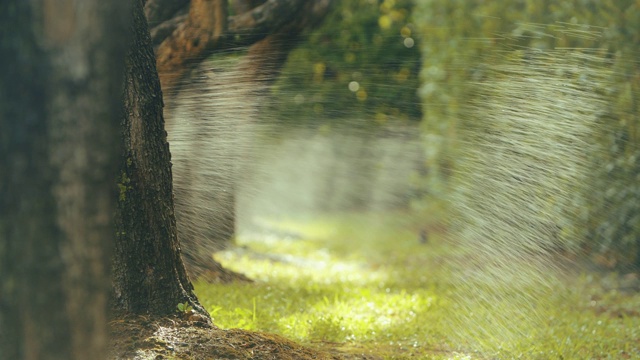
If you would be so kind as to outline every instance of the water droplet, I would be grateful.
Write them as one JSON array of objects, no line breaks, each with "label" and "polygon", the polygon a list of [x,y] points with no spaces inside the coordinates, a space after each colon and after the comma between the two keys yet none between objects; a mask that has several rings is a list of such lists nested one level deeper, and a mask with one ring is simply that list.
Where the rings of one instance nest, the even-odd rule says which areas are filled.
[{"label": "water droplet", "polygon": [[411,48],[415,45],[415,41],[410,37],[406,37],[403,42],[405,47],[410,48]]}]

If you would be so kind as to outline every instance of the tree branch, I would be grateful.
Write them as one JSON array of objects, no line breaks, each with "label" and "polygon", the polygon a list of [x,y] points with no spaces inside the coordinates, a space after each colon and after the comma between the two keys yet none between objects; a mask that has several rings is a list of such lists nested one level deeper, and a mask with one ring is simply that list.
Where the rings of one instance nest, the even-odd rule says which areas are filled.
[{"label": "tree branch", "polygon": [[234,0],[236,1],[232,1],[232,9],[235,14],[239,14],[244,13],[264,3],[267,0]]},{"label": "tree branch", "polygon": [[189,0],[147,0],[144,9],[146,18],[150,28],[153,29],[167,21],[171,21],[175,17],[178,12],[182,11],[183,14],[187,13],[189,2]]},{"label": "tree branch", "polygon": [[215,48],[225,33],[227,22],[227,0],[192,0],[189,9],[189,13],[184,22],[180,23],[176,29],[160,44],[156,51],[157,67],[159,73],[163,91],[168,92],[175,86],[178,81],[190,67],[190,63],[196,63],[205,57],[208,52]]},{"label": "tree branch", "polygon": [[[252,45],[272,35],[281,40],[294,39],[306,27],[312,26],[325,16],[333,0],[244,0],[236,5],[235,9],[246,9],[249,5],[261,4],[245,12],[235,16],[227,17],[227,0],[191,0],[188,16],[184,10],[178,12],[170,19],[155,27],[151,30],[153,42],[157,47],[158,70],[160,74],[163,90],[167,93],[190,68],[215,51]],[[175,2],[184,0],[148,0],[154,2]],[[275,41],[269,41],[272,45]]]},{"label": "tree branch", "polygon": [[267,2],[246,12],[229,18],[229,31],[235,34],[261,34],[265,36],[270,31],[275,31],[291,21],[294,15],[298,14],[303,5],[310,0],[268,0]]},{"label": "tree branch", "polygon": [[244,74],[255,80],[265,84],[272,83],[277,77],[285,63],[290,52],[297,46],[302,32],[317,25],[322,21],[334,2],[333,0],[315,0],[313,1],[307,1],[295,17],[278,31],[271,33],[266,37],[254,43],[248,50],[246,58],[242,66]]},{"label": "tree branch", "polygon": [[[252,44],[289,23],[301,12],[303,5],[316,2],[323,3],[328,0],[315,1],[311,0],[251,0],[238,3],[234,8],[236,11],[246,10],[248,6],[263,3],[238,15],[227,17],[228,31],[225,35],[227,47],[245,46]],[[185,0],[149,0],[146,8],[151,29],[152,42],[155,46],[159,45],[183,24],[187,21],[188,17],[183,15],[192,12],[185,10],[190,7],[188,2],[184,3]],[[155,9],[163,5],[171,7],[173,13],[167,17],[169,10]],[[175,9],[176,4],[182,2],[182,8]]]}]

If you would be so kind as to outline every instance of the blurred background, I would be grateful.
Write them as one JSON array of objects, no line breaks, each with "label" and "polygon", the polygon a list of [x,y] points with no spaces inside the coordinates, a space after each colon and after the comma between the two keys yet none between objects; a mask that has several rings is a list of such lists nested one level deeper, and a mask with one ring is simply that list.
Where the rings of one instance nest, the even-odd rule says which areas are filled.
[{"label": "blurred background", "polygon": [[[248,79],[238,72],[242,51],[215,55],[202,66],[215,75],[189,85],[196,90],[184,89],[189,117],[198,112],[202,125],[183,132],[217,132],[222,135],[210,143],[207,157],[217,156],[220,169],[229,161],[243,168],[238,176],[242,185],[238,211],[242,226],[249,226],[257,213],[273,211],[281,215],[287,213],[398,209],[427,210],[430,215],[448,223],[452,214],[438,214],[462,185],[458,178],[478,170],[462,166],[479,147],[479,137],[496,129],[496,117],[488,107],[524,108],[514,116],[528,122],[525,137],[512,144],[515,148],[548,137],[547,148],[571,145],[576,153],[559,153],[558,163],[543,157],[532,161],[558,167],[549,171],[559,173],[563,163],[576,165],[574,176],[587,176],[581,183],[565,183],[548,192],[548,205],[572,219],[558,220],[557,236],[575,249],[576,244],[609,265],[637,262],[640,221],[637,86],[638,5],[633,1],[570,1],[564,2],[500,1],[489,4],[480,1],[440,2],[346,0],[337,2],[318,28],[310,30],[288,57],[280,73],[269,77]],[[569,84],[575,89],[560,105],[550,103]],[[537,77],[548,79],[526,88],[516,82]],[[588,127],[574,139],[559,138],[574,131],[578,125]],[[494,159],[495,164],[482,164],[496,170],[506,159]],[[597,108],[585,109],[585,103],[599,102]],[[180,152],[178,139],[173,139],[173,151]],[[512,85],[511,93],[495,91]],[[522,156],[507,159],[512,162],[525,161]],[[236,176],[222,174],[225,183]],[[525,98],[528,108],[517,102]]]},{"label": "blurred background", "polygon": [[[374,277],[359,285],[383,293],[414,295],[421,299],[410,320],[388,319],[387,330],[396,320],[410,329],[392,336],[404,350],[428,337],[469,354],[478,351],[500,357],[558,355],[579,358],[596,353],[586,343],[600,343],[603,319],[596,316],[622,311],[624,319],[638,318],[627,311],[638,299],[610,297],[611,303],[598,306],[611,290],[638,289],[637,267],[640,263],[640,152],[639,85],[640,3],[631,0],[591,1],[341,0],[335,4],[320,26],[308,30],[280,68],[263,76],[246,76],[247,56],[241,49],[217,54],[203,63],[182,90],[166,123],[173,157],[179,231],[192,233],[185,247],[209,253],[223,249],[215,258],[235,270],[267,282],[287,272],[277,266],[292,265],[297,276],[321,274],[326,280],[345,272],[353,274]],[[303,339],[354,341],[357,337],[380,342],[371,319],[362,334],[345,319],[322,312],[331,329],[315,332],[287,323],[265,328]],[[638,356],[637,335],[606,321],[621,342],[636,341],[633,349],[622,349],[620,343],[604,345],[601,353]],[[202,285],[199,295],[218,320],[223,312],[210,285]],[[260,328],[254,295],[247,314],[240,326]],[[356,260],[358,267],[329,267],[331,260]],[[251,270],[251,260],[276,265],[276,270],[263,266]],[[206,235],[227,227],[225,238]],[[316,252],[309,260],[306,244],[310,240]],[[595,317],[575,321],[587,310]],[[577,287],[564,294],[568,282]]]}]

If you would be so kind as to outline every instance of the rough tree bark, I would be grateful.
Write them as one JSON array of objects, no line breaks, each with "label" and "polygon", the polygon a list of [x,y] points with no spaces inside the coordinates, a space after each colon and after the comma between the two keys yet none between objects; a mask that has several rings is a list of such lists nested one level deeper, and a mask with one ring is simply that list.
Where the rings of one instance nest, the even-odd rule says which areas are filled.
[{"label": "rough tree bark", "polygon": [[116,221],[116,245],[113,266],[113,306],[117,314],[142,314],[165,315],[175,313],[177,304],[188,302],[208,320],[208,314],[198,303],[181,259],[173,207],[171,166],[169,149],[164,128],[162,95],[155,65],[155,59],[141,0],[135,0],[133,15],[133,40],[127,56],[127,67],[125,85],[125,113],[121,124],[123,131],[122,156],[123,161],[118,179],[120,191]]},{"label": "rough tree bark", "polygon": [[117,168],[117,135],[121,92],[129,15],[128,1],[43,1],[3,0],[0,4],[0,311],[0,359],[97,359],[105,354],[107,318],[109,257],[113,241],[112,217],[116,195],[113,176]]}]

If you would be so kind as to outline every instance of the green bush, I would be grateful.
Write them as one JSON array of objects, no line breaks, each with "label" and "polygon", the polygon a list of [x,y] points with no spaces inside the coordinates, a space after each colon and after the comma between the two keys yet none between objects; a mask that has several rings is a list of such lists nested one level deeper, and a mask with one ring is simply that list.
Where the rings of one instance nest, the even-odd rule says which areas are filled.
[{"label": "green bush", "polygon": [[[607,78],[594,84],[582,84],[580,66],[591,66],[586,62],[558,77],[605,100],[592,126],[594,131],[586,141],[585,154],[591,162],[587,164],[576,158],[566,159],[581,164],[590,176],[589,183],[583,190],[581,184],[570,184],[544,200],[551,205],[568,197],[584,197],[584,202],[565,202],[575,207],[562,210],[580,219],[581,237],[589,250],[612,255],[610,265],[618,261],[640,261],[640,120],[638,110],[640,98],[640,68],[636,59],[640,42],[640,3],[630,0],[574,0],[564,1],[512,0],[495,1],[433,0],[417,3],[414,19],[420,27],[423,62],[420,94],[423,104],[423,130],[430,177],[425,181],[433,200],[448,200],[462,181],[454,175],[460,173],[460,159],[474,150],[469,143],[461,142],[461,134],[468,134],[470,129],[486,133],[495,125],[478,120],[477,115],[470,113],[482,99],[478,97],[478,85],[487,77],[487,65],[495,69],[502,64],[513,64],[514,58],[520,56],[523,65],[531,54],[553,54],[547,61],[561,53],[568,56],[586,54],[601,59],[602,68],[594,72]],[[557,236],[576,232],[566,224],[558,224]],[[586,149],[593,145],[599,149],[595,154]],[[582,109],[574,108],[576,117],[582,116]],[[558,69],[557,64],[548,63],[550,68]]]},{"label": "green bush", "polygon": [[420,119],[420,105],[416,92],[419,85],[420,53],[414,39],[415,30],[411,20],[413,0],[344,0],[338,2],[320,27],[308,34],[308,40],[291,53],[282,74],[272,90],[276,100],[270,103],[281,121],[315,121],[328,118],[338,121],[361,116],[371,117],[381,125],[390,119],[402,119],[416,121]]}]

